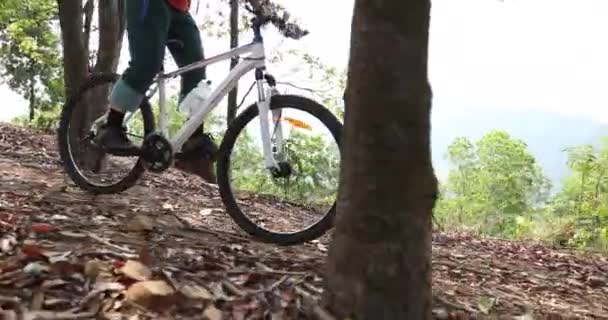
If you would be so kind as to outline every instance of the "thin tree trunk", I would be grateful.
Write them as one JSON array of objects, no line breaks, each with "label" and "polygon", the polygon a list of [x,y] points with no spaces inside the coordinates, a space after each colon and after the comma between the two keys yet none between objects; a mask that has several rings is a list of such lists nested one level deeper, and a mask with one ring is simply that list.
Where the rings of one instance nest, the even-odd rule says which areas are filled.
[{"label": "thin tree trunk", "polygon": [[30,124],[34,119],[35,117],[36,101],[35,90],[36,78],[36,74],[34,68],[34,64],[33,60],[30,64],[30,68],[29,73],[30,71],[29,92],[29,120]]},{"label": "thin tree trunk", "polygon": [[118,66],[126,22],[124,13],[125,7],[125,0],[105,0],[99,2],[99,45],[96,65],[95,68],[96,72],[115,72]]},{"label": "thin tree trunk", "polygon": [[[89,43],[92,18],[95,9],[93,0],[87,0],[83,7],[83,0],[58,0],[60,23],[62,35],[64,58],[64,70],[66,97],[70,97],[73,92],[79,88],[87,77],[90,69],[89,60]],[[124,6],[126,0],[104,0],[98,2],[99,26],[99,44],[96,63],[92,69],[98,72],[115,72],[119,61],[125,27]],[[83,135],[87,133],[91,121],[101,115],[107,108],[107,98],[109,87],[101,89],[90,96],[82,98],[84,103],[79,106],[70,122],[70,140],[75,152],[86,152],[89,156],[85,159],[85,165],[98,167],[100,161],[98,156],[92,153],[88,153],[85,147],[80,144]]]},{"label": "thin tree trunk", "polygon": [[579,197],[577,213],[579,216],[582,212],[582,206],[584,199],[585,188],[586,182],[586,173],[584,170],[581,175],[581,187]]},{"label": "thin tree trunk", "polygon": [[[96,73],[112,73],[116,72],[119,62],[126,23],[124,14],[125,4],[124,0],[105,0],[99,2],[98,14],[99,26],[99,43],[96,62],[94,69]],[[109,100],[108,99],[111,88],[110,86],[103,86],[92,92],[89,97],[87,124],[91,123],[105,113],[108,109]],[[89,167],[96,171],[101,170],[106,166],[107,157],[101,152],[89,150],[87,154],[86,160]]]},{"label": "thin tree trunk", "polygon": [[[96,73],[111,73],[116,72],[119,62],[122,45],[125,29],[124,0],[105,0],[99,2],[98,16],[99,24],[99,43],[96,62],[94,69]],[[107,105],[110,88],[108,85],[94,92],[90,100],[88,123],[93,121],[107,111],[108,105]]]},{"label": "thin tree trunk", "polygon": [[[63,46],[64,73],[65,95],[68,99],[80,86],[86,78],[88,73],[88,57],[89,51],[84,32],[82,0],[58,0],[59,16],[61,31],[61,35]],[[79,108],[75,111],[70,123],[70,130],[69,132],[70,144],[74,153],[80,153],[84,151],[80,142],[85,132],[86,124],[87,112],[86,108]]]},{"label": "thin tree trunk", "polygon": [[430,123],[431,91],[427,76],[427,56],[430,0],[356,0],[352,25],[350,62],[346,97],[344,145],[336,227],[329,254],[324,301],[327,308],[340,319],[429,319],[431,315],[431,217],[437,194],[437,182],[431,162],[430,145]]},{"label": "thin tree trunk", "polygon": [[59,14],[63,46],[64,62],[65,92],[66,97],[69,97],[73,91],[77,89],[86,77],[88,72],[88,43],[84,43],[83,28],[83,9],[81,0],[58,0]]},{"label": "thin tree trunk", "polygon": [[605,169],[601,169],[600,173],[595,184],[594,200],[595,206],[594,204],[594,209],[598,207],[601,203],[600,199],[599,198],[601,182],[602,182],[602,179],[605,173]]},{"label": "thin tree trunk", "polygon": [[[239,11],[238,4],[238,0],[230,0],[231,9],[230,18],[230,44],[231,48],[236,48],[238,45],[238,37],[239,33],[238,24]],[[238,91],[238,83],[234,89],[230,91],[228,99],[227,122],[229,126],[236,116],[237,101]],[[238,58],[231,59],[230,70],[231,70],[236,66],[238,62]]]},{"label": "thin tree trunk", "polygon": [[95,8],[95,4],[94,0],[87,0],[83,8],[84,20],[84,38],[83,42],[84,42],[86,47],[89,48],[90,32],[91,34],[93,16]]}]

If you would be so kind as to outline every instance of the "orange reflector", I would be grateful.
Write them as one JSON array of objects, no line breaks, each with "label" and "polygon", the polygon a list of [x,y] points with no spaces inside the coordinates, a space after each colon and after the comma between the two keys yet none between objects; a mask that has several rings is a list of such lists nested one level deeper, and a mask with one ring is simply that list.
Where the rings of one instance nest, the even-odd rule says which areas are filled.
[{"label": "orange reflector", "polygon": [[288,123],[294,127],[308,130],[312,130],[312,126],[311,126],[304,122],[300,120],[288,117],[284,117],[284,118],[279,119]]}]

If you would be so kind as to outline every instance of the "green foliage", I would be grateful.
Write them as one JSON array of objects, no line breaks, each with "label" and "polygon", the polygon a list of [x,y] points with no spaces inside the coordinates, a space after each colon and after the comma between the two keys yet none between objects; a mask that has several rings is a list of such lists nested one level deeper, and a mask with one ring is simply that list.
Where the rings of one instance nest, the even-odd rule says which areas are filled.
[{"label": "green foliage", "polygon": [[[275,52],[268,60],[271,64],[279,63],[283,65],[293,65],[292,72],[294,76],[299,76],[297,85],[287,82],[279,84],[282,90],[287,89],[295,89],[298,94],[310,97],[323,105],[335,114],[341,120],[344,116],[344,101],[343,99],[346,86],[347,73],[345,69],[332,66],[322,62],[320,58],[298,49],[288,49],[283,51]],[[301,83],[312,83],[311,87],[302,86]]]},{"label": "green foliage", "polygon": [[589,144],[566,149],[568,156],[568,165],[573,174],[565,180],[563,189],[557,194],[554,209],[557,215],[574,217],[573,221],[576,231],[570,242],[574,245],[581,247],[593,246],[608,249],[608,239],[607,235],[608,225],[608,139],[604,139],[602,146],[598,150]]},{"label": "green foliage", "polygon": [[447,180],[440,187],[441,196],[435,208],[436,217],[441,225],[482,234],[512,238],[545,240],[555,245],[608,250],[608,139],[604,139],[602,148],[597,149],[590,145],[574,146],[565,150],[568,155],[567,165],[573,173],[564,180],[562,189],[553,196],[549,196],[550,184],[523,141],[513,139],[505,131],[491,131],[475,143],[466,138],[457,138],[448,148],[447,156],[452,166]]},{"label": "green foliage", "polygon": [[238,138],[232,156],[232,182],[235,189],[278,196],[284,199],[300,203],[323,205],[331,204],[335,199],[339,175],[339,152],[335,143],[326,140],[323,136],[308,134],[292,131],[284,146],[288,162],[292,165],[294,173],[289,179],[275,179],[271,177],[267,169],[263,166],[264,162],[260,142],[255,139],[253,132],[243,131],[243,135]]},{"label": "green foliage", "polygon": [[437,216],[443,223],[453,225],[464,225],[473,231],[493,235],[505,235],[522,233],[527,223],[522,214],[535,210],[547,196],[550,186],[548,180],[528,150],[524,142],[513,138],[505,131],[491,131],[475,143],[466,138],[458,138],[449,146],[447,156],[453,167],[449,174],[447,183],[443,185],[443,196],[437,206]]},{"label": "green foliage", "polygon": [[[58,36],[53,32],[52,23],[57,14],[57,2],[53,0],[24,0],[20,1],[6,0],[0,3],[0,82],[5,82],[10,88],[23,96],[30,104],[30,116],[28,120],[34,125],[38,126],[51,127],[59,105],[63,99],[63,81]],[[35,111],[40,111],[36,116]]]}]

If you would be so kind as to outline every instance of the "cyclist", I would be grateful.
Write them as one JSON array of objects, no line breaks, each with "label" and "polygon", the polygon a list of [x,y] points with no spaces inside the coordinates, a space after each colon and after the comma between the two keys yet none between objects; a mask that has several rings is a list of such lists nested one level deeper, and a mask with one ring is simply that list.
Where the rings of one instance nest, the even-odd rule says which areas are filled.
[{"label": "cyclist", "polygon": [[[110,97],[110,103],[107,121],[100,129],[95,142],[106,150],[132,150],[134,146],[127,136],[123,121],[126,112],[136,110],[142,101],[145,93],[162,67],[166,46],[179,67],[204,59],[203,49],[198,28],[189,12],[191,0],[130,0],[126,2],[127,20],[127,29],[130,57],[129,65],[113,88]],[[195,174],[211,183],[217,183],[212,167],[217,147],[201,125],[198,131],[189,138],[182,148],[182,155],[176,160],[175,165],[178,169]],[[206,77],[205,68],[185,72],[181,77],[180,101]],[[261,0],[246,0],[255,8],[259,8]],[[169,39],[178,41],[168,43]]]}]

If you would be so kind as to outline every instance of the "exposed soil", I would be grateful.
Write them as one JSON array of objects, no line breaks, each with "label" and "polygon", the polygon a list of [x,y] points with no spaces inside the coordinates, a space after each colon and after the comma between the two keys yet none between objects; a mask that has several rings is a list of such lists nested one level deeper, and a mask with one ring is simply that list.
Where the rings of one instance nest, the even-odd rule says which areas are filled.
[{"label": "exposed soil", "polygon": [[[65,176],[60,168],[53,133],[0,125],[0,319],[309,319],[322,317],[322,310],[317,306],[322,290],[323,267],[330,235],[301,246],[281,247],[252,241],[225,213],[217,189],[197,178],[173,170],[162,175],[146,174],[137,186],[119,195],[94,196],[79,190]],[[549,248],[538,244],[475,238],[467,235],[435,233],[433,239],[433,266],[434,316],[439,319],[494,318],[579,318],[608,319],[608,257],[595,254],[585,254]],[[274,203],[272,198],[249,196],[241,200],[271,221],[285,223],[293,214],[294,206]]]}]

